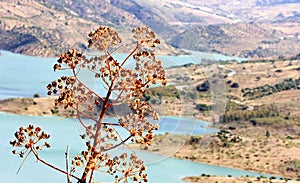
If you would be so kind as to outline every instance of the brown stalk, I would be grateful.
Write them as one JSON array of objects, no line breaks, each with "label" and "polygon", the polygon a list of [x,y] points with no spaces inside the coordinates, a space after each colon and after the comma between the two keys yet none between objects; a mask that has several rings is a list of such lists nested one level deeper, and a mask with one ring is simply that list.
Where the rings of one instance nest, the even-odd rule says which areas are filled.
[{"label": "brown stalk", "polygon": [[79,182],[80,180],[80,178],[72,174],[70,174],[67,172],[51,164],[50,164],[44,160],[40,158],[38,154],[35,150],[34,147],[31,147],[31,150],[37,159],[39,161],[47,166],[56,170],[64,174],[68,175],[68,174],[72,177],[78,180]]},{"label": "brown stalk", "polygon": [[[93,145],[94,149],[97,149],[98,144],[99,146],[99,142],[98,138],[100,137],[100,132],[102,125],[103,121],[106,111],[111,105],[108,104],[110,96],[111,96],[113,88],[114,83],[117,76],[115,76],[111,81],[107,94],[103,103],[102,111],[101,112],[100,117],[97,123],[96,132],[94,137],[94,141]],[[85,169],[81,179],[82,182],[86,182],[87,177],[90,171],[90,167],[89,166],[91,163],[93,159],[89,159],[85,167]],[[120,67],[122,67],[126,62],[134,53],[139,47],[142,43],[142,42],[138,44],[137,44],[134,50],[125,58]],[[125,141],[123,141],[115,147],[117,147],[125,143]],[[126,141],[132,136],[128,137]],[[109,149],[110,151],[110,148]]]},{"label": "brown stalk", "polygon": [[71,183],[70,179],[69,168],[69,147],[68,145],[65,153],[66,157],[66,165],[67,179],[67,183]]},{"label": "brown stalk", "polygon": [[[80,111],[79,111],[78,107],[78,103],[76,106],[76,110],[75,108],[76,112],[77,118],[82,126],[85,128],[86,132],[87,132],[94,137],[94,134],[93,133],[86,125],[82,120],[80,116],[80,114],[85,115],[87,116],[85,117],[89,117],[91,116],[87,115],[84,113]],[[88,119],[92,119],[94,118],[90,118]]]},{"label": "brown stalk", "polygon": [[102,150],[104,151],[108,151],[118,147],[124,144],[125,144],[125,142],[129,140],[132,136],[131,134],[130,136],[128,136],[124,141],[123,139],[120,143],[113,146],[109,148]]}]

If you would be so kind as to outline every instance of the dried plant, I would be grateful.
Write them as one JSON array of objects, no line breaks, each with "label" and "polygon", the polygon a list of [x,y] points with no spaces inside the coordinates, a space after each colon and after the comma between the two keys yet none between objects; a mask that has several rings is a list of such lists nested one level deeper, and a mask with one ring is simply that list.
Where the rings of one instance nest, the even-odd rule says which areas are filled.
[{"label": "dried plant", "polygon": [[[80,183],[94,182],[94,175],[95,171],[104,172],[113,176],[116,182],[148,182],[145,164],[133,153],[129,155],[122,153],[121,155],[112,157],[110,151],[130,141],[147,146],[150,144],[154,136],[153,132],[160,127],[152,121],[158,120],[159,116],[149,104],[144,100],[144,95],[151,86],[159,84],[166,85],[167,82],[165,72],[162,66],[162,62],[156,59],[156,54],[150,50],[160,43],[154,32],[147,27],[139,27],[133,30],[133,37],[136,41],[136,46],[128,55],[124,60],[120,61],[114,58],[113,53],[122,42],[117,32],[110,28],[101,26],[96,31],[89,34],[89,47],[94,47],[99,51],[100,55],[91,57],[86,56],[74,49],[62,54],[54,66],[54,71],[67,69],[71,70],[72,76],[62,76],[56,80],[47,85],[48,95],[57,95],[55,102],[55,106],[62,106],[66,109],[72,109],[75,111],[74,115],[85,130],[85,133],[80,135],[86,142],[86,148],[72,159],[72,168],[68,171],[68,163],[65,170],[54,166],[41,159],[38,151],[45,147],[49,148],[51,146],[46,142],[39,146],[42,141],[48,139],[50,136],[37,127],[30,126],[26,128],[22,127],[15,134],[16,140],[10,142],[11,146],[24,148],[20,151],[13,150],[13,153],[23,157],[26,150],[29,150],[28,154],[32,152],[38,161],[67,175],[69,183],[73,179]],[[104,85],[103,90],[106,90],[106,96],[102,96],[83,82],[78,75],[83,68],[94,74],[96,80],[100,80]],[[118,116],[118,122],[108,122],[105,117],[110,107],[127,104],[130,110],[122,116]],[[122,137],[117,130],[117,126],[126,129],[128,133],[127,137]],[[130,59],[134,60],[135,67],[131,68],[125,66]],[[81,167],[84,172],[79,177],[76,170]],[[94,123],[87,123],[86,118]]]}]

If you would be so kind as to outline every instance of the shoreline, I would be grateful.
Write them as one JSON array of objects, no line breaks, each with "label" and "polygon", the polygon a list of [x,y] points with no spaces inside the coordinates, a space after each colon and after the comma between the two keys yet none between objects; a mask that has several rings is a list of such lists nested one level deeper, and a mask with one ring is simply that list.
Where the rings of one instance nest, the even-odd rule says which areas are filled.
[{"label": "shoreline", "polygon": [[[180,135],[168,134],[155,136],[153,144],[146,149],[148,151],[190,161],[213,165],[266,174],[270,174],[271,176],[296,179],[299,179],[297,169],[292,169],[292,168],[296,162],[297,164],[300,156],[300,138],[288,139],[279,136],[263,137],[265,130],[263,127],[257,127],[255,128],[250,126],[246,128],[235,131],[235,133],[241,135],[243,139],[240,143],[231,143],[230,146],[224,147],[221,143],[220,139],[215,136],[217,135],[196,135],[189,137],[177,137]],[[249,134],[253,134],[258,140],[254,138],[249,138]],[[276,130],[270,130],[271,134],[275,134]],[[141,149],[138,145],[132,148]],[[170,151],[174,150],[171,154]],[[246,134],[243,136],[240,134]]]},{"label": "shoreline", "polygon": [[[272,134],[270,138],[265,137],[266,127],[243,126],[235,130],[231,131],[231,133],[242,137],[243,141],[239,143],[233,143],[228,147],[223,147],[220,140],[213,135],[191,135],[193,136],[166,133],[156,135],[154,143],[148,147],[147,152],[154,153],[184,160],[189,160],[194,162],[243,170],[260,173],[269,174],[276,176],[298,178],[296,173],[280,170],[280,166],[284,168],[286,162],[288,163],[294,159],[300,158],[300,137],[295,137],[295,139],[286,139],[286,136],[276,136],[276,133],[281,134],[275,129],[268,129]],[[0,113],[35,116],[59,116],[61,117],[69,113],[62,113],[58,107],[52,112],[50,108],[54,106],[54,97],[45,97],[43,98],[13,98],[0,100]],[[134,146],[130,145],[129,147],[138,150],[144,150],[139,146]],[[224,126],[220,129],[226,129],[230,125],[218,124]],[[200,120],[189,116],[188,118],[195,120]],[[164,115],[166,116],[175,117],[179,117],[174,115]],[[296,152],[293,154],[289,154],[289,152]],[[178,116],[182,118],[186,116]],[[191,142],[191,137],[193,138]]]},{"label": "shoreline", "polygon": [[185,177],[181,180],[188,182],[186,183],[209,183],[213,182],[224,183],[243,183],[247,182],[247,183],[251,182],[264,183],[287,183],[285,182],[292,183],[299,183],[300,181],[295,180],[283,179],[275,179],[272,177],[268,178],[264,177],[253,177],[249,176],[233,177],[226,177],[210,175],[203,175],[199,176],[193,176]]}]

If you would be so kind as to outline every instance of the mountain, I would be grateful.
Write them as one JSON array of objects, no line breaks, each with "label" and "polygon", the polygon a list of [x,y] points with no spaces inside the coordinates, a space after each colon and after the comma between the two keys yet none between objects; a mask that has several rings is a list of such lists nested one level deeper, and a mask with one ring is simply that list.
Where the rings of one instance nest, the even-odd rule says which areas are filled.
[{"label": "mountain", "polygon": [[[65,0],[59,1],[53,1],[33,0],[21,1],[7,0],[5,1],[0,1],[0,31],[1,35],[0,40],[0,49],[7,50],[24,54],[42,56],[57,56],[61,53],[73,47],[85,51],[87,47],[88,33],[96,29],[100,25],[106,25],[115,28],[121,35],[125,44],[132,43],[131,36],[131,29],[144,24],[134,16],[121,9],[116,7],[105,1],[80,1],[76,0],[70,1]],[[162,44],[158,53],[161,54],[176,54],[180,53],[161,40]],[[124,52],[128,51],[128,47],[124,47],[119,50]],[[124,21],[120,21],[120,17],[124,17]]]},{"label": "mountain", "polygon": [[284,34],[283,32],[268,29],[267,24],[249,23],[237,23],[235,24],[209,25],[205,26],[200,26],[187,30],[176,37],[171,41],[172,45],[179,48],[183,48],[191,50],[198,50],[208,52],[215,52],[224,54],[228,54],[233,56],[257,58],[257,57],[262,58],[284,55],[294,55],[299,52],[300,46],[298,37],[283,38]]},{"label": "mountain", "polygon": [[[273,49],[275,54],[290,55],[296,55],[290,49],[282,50],[283,45],[297,45],[299,40],[300,20],[299,12],[300,6],[299,0],[241,0],[237,1],[231,0],[226,1],[218,0],[205,1],[191,0],[150,0],[146,1],[142,0],[59,0],[0,0],[0,49],[4,49],[25,54],[44,56],[55,56],[69,48],[74,47],[82,50],[86,49],[87,34],[95,29],[100,25],[106,25],[118,30],[125,40],[131,42],[130,32],[132,28],[142,25],[147,25],[155,31],[160,37],[163,42],[158,54],[179,54],[180,52],[168,44],[181,48],[193,49],[203,51],[213,51],[230,55],[244,55],[253,56],[255,52],[260,52],[258,56],[271,55]],[[265,37],[256,38],[256,30],[260,30]],[[280,41],[282,46],[273,43],[277,39],[289,41]],[[123,48],[119,51],[126,52],[127,48]],[[237,46],[240,42],[248,44]],[[272,42],[271,46],[263,44]],[[248,40],[254,38],[254,43]],[[248,36],[241,35],[242,33]]]},{"label": "mountain", "polygon": [[284,4],[295,3],[299,3],[300,1],[300,0],[257,0],[256,3],[256,5],[261,6],[268,6],[273,5]]}]

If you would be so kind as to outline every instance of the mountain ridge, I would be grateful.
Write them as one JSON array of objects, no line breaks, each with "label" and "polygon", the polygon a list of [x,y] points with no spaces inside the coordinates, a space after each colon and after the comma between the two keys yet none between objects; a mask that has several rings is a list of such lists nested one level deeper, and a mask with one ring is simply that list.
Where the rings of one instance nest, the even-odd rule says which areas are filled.
[{"label": "mountain ridge", "polygon": [[[158,54],[169,55],[174,55],[182,53],[177,48],[187,49],[191,48],[200,51],[216,52],[228,55],[235,55],[249,57],[263,57],[273,55],[294,55],[298,53],[291,51],[298,49],[297,44],[299,40],[300,20],[299,14],[300,2],[289,0],[254,0],[228,1],[214,0],[207,2],[192,0],[168,0],[164,1],[154,0],[145,1],[139,0],[130,0],[126,1],[112,0],[99,1],[95,0],[63,0],[59,1],[51,0],[0,0],[0,30],[1,34],[0,43],[0,48],[19,53],[40,56],[56,56],[72,47],[82,50],[86,50],[87,33],[96,29],[100,25],[110,26],[120,32],[125,42],[132,42],[130,32],[132,28],[143,25],[147,25],[157,33],[161,39],[162,44]],[[198,30],[205,31],[209,38],[191,32]],[[289,48],[283,49],[285,45],[293,45],[294,49]],[[274,44],[273,40],[279,40],[282,45]],[[120,48],[120,52],[127,52],[128,48]],[[231,47],[234,44],[241,44],[241,42],[250,43]],[[256,34],[256,32],[264,31],[269,34]],[[255,37],[253,44],[247,39]],[[254,35],[263,36],[260,41]],[[267,45],[260,42],[268,43],[272,42],[272,44]],[[244,26],[236,26],[241,23]],[[251,36],[246,37],[245,33]],[[248,27],[250,31],[244,29]],[[218,45],[218,41],[223,44]],[[192,37],[188,38],[189,33]]]}]

